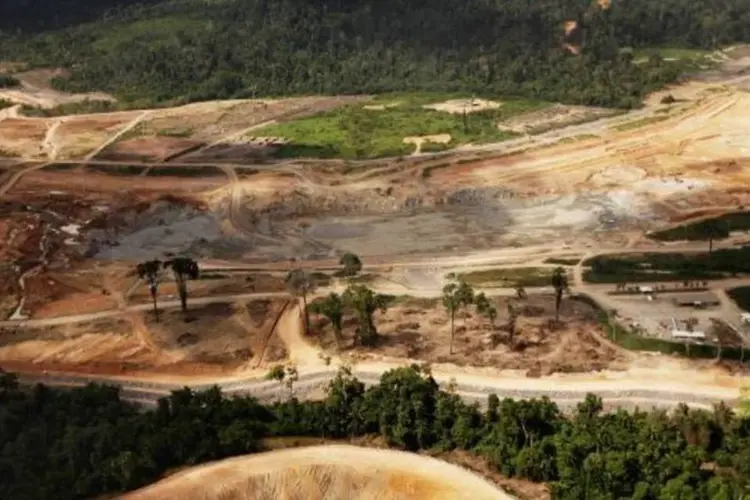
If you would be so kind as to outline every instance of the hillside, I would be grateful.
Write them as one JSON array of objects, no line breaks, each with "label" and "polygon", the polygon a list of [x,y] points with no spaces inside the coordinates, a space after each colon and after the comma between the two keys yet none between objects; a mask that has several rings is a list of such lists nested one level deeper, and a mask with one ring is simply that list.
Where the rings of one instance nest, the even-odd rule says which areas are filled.
[{"label": "hillside", "polygon": [[730,0],[712,5],[698,0],[585,2],[574,0],[547,2],[468,0],[417,0],[388,2],[327,0],[229,0],[217,2],[194,0],[109,0],[102,2],[69,0],[64,10],[49,1],[29,0],[0,6],[0,52],[8,60],[25,62],[37,67],[63,66],[71,70],[68,79],[55,79],[55,85],[63,90],[111,92],[128,106],[236,97],[313,93],[322,94],[373,93],[410,90],[465,91],[612,107],[637,107],[644,94],[676,79],[691,63],[661,60],[658,56],[639,61],[623,47],[644,48],[658,46],[707,49],[750,39],[750,0]]}]

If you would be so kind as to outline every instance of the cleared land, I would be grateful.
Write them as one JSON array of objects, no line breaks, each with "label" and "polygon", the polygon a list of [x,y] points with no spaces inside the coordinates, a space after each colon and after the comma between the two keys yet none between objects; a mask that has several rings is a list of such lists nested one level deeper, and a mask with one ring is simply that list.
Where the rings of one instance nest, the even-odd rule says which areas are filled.
[{"label": "cleared land", "polygon": [[379,498],[399,498],[441,500],[469,499],[474,500],[503,500],[512,498],[483,479],[459,467],[431,458],[403,452],[338,445],[283,450],[229,459],[179,473],[151,486],[124,496],[122,500],[142,500],[172,498],[236,499],[240,500],[282,498],[304,498],[312,500],[349,500]]},{"label": "cleared land", "polygon": [[[554,323],[554,298],[550,295],[530,296],[524,301],[497,298],[492,300],[499,313],[494,327],[489,320],[470,309],[457,313],[454,353],[449,352],[451,330],[449,317],[439,300],[400,298],[384,313],[377,313],[375,321],[379,332],[383,337],[375,349],[355,349],[363,359],[385,357],[390,359],[405,358],[436,363],[450,363],[463,366],[491,366],[497,369],[522,370],[533,376],[610,369],[625,369],[625,360],[617,350],[600,339],[600,326],[594,309],[580,302],[565,300],[561,312],[562,324]],[[312,333],[326,350],[337,352],[332,330],[326,319],[315,317],[312,326]],[[358,321],[352,314],[344,317],[344,350],[351,350]],[[512,304],[520,314],[514,334],[511,338],[508,321],[508,303]]]}]

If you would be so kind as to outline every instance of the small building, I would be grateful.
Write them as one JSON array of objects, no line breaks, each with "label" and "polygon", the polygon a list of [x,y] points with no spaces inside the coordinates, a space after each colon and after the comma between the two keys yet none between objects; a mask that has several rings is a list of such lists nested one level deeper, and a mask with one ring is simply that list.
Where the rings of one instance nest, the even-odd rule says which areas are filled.
[{"label": "small building", "polygon": [[679,340],[700,340],[702,341],[706,339],[706,333],[699,331],[693,331],[673,329],[670,332],[672,337]]}]

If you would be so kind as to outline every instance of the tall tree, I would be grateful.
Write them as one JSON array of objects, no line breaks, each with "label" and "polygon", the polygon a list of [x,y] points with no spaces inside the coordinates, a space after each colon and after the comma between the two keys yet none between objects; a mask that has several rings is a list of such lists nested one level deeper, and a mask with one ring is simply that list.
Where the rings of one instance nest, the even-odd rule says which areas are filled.
[{"label": "tall tree", "polygon": [[373,314],[377,311],[386,312],[388,304],[387,296],[375,293],[370,289],[363,285],[350,285],[343,295],[343,301],[357,312],[359,323],[356,336],[357,340],[361,345],[370,346],[374,345],[377,341],[378,335],[373,319]]},{"label": "tall tree", "polygon": [[361,271],[363,265],[360,257],[353,253],[347,251],[341,258],[339,262],[343,267],[341,274],[346,277],[352,277]]},{"label": "tall tree", "polygon": [[294,295],[303,299],[304,326],[305,334],[309,334],[309,315],[307,298],[309,294],[314,292],[316,288],[315,282],[309,274],[302,269],[297,268],[289,272],[285,279],[285,283],[289,291]]},{"label": "tall tree", "polygon": [[519,315],[519,311],[514,307],[513,303],[509,302],[507,306],[508,316],[508,344],[511,349],[513,349],[516,331],[517,325],[517,320]]},{"label": "tall tree", "polygon": [[199,275],[199,267],[196,261],[187,257],[178,257],[164,262],[164,268],[171,268],[177,285],[182,309],[183,313],[187,312],[187,300],[188,296],[187,285],[187,280],[192,279],[197,279]]},{"label": "tall tree", "polygon": [[137,264],[136,269],[138,276],[147,283],[152,300],[154,313],[157,323],[159,320],[157,301],[158,286],[162,265],[161,260],[150,260]]},{"label": "tall tree", "polygon": [[617,309],[608,309],[607,314],[608,324],[613,340],[617,340],[617,325],[615,321],[618,313]]},{"label": "tall tree", "polygon": [[552,277],[552,284],[555,294],[555,322],[559,321],[559,314],[563,293],[568,290],[568,284],[567,275],[565,269],[561,267],[557,267],[554,271]]},{"label": "tall tree", "polygon": [[338,348],[342,347],[343,340],[342,335],[342,324],[344,304],[340,295],[333,292],[320,301],[312,303],[310,307],[312,313],[324,315],[331,323]]},{"label": "tall tree", "polygon": [[455,333],[455,317],[458,310],[474,302],[474,294],[473,290],[469,284],[463,281],[446,284],[443,289],[443,304],[450,318],[451,330],[449,349],[449,353],[453,355],[453,349]]}]

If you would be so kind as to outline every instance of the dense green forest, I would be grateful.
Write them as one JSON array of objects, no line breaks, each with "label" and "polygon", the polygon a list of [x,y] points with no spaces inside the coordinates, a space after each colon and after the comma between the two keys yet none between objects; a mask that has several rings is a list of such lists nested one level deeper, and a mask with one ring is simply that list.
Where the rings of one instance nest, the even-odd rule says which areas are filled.
[{"label": "dense green forest", "polygon": [[[106,90],[133,104],[249,96],[310,93],[375,93],[391,91],[469,91],[584,104],[625,107],[638,106],[643,94],[677,78],[685,64],[652,58],[647,61],[634,61],[631,52],[620,49],[660,46],[707,49],[750,40],[750,0],[723,0],[715,3],[696,0],[613,0],[606,10],[591,0],[563,0],[532,2],[525,0],[396,0],[382,3],[371,0],[114,0],[20,0],[0,5],[0,55],[37,66],[64,66],[72,70],[71,77],[55,84],[67,90]],[[576,21],[579,28],[566,35],[563,22]],[[574,55],[566,44],[580,49],[580,55]]]},{"label": "dense green forest", "polygon": [[372,434],[380,435],[393,446],[412,451],[427,449],[464,449],[483,456],[503,474],[551,483],[554,499],[691,499],[734,500],[750,487],[750,419],[741,419],[721,405],[711,412],[680,408],[670,417],[665,412],[603,413],[601,400],[589,395],[572,416],[563,416],[557,406],[547,399],[523,401],[502,400],[490,395],[486,411],[462,402],[457,395],[441,391],[429,373],[414,366],[383,373],[380,384],[367,389],[343,369],[331,383],[326,400],[305,403],[295,399],[266,406],[251,398],[224,398],[217,388],[198,394],[185,389],[159,401],[157,408],[144,412],[120,399],[117,388],[96,385],[65,391],[40,386],[22,388],[10,373],[0,376],[0,497],[17,500],[82,498],[135,488],[153,481],[172,468],[261,450],[264,436],[314,436],[336,439]]}]

